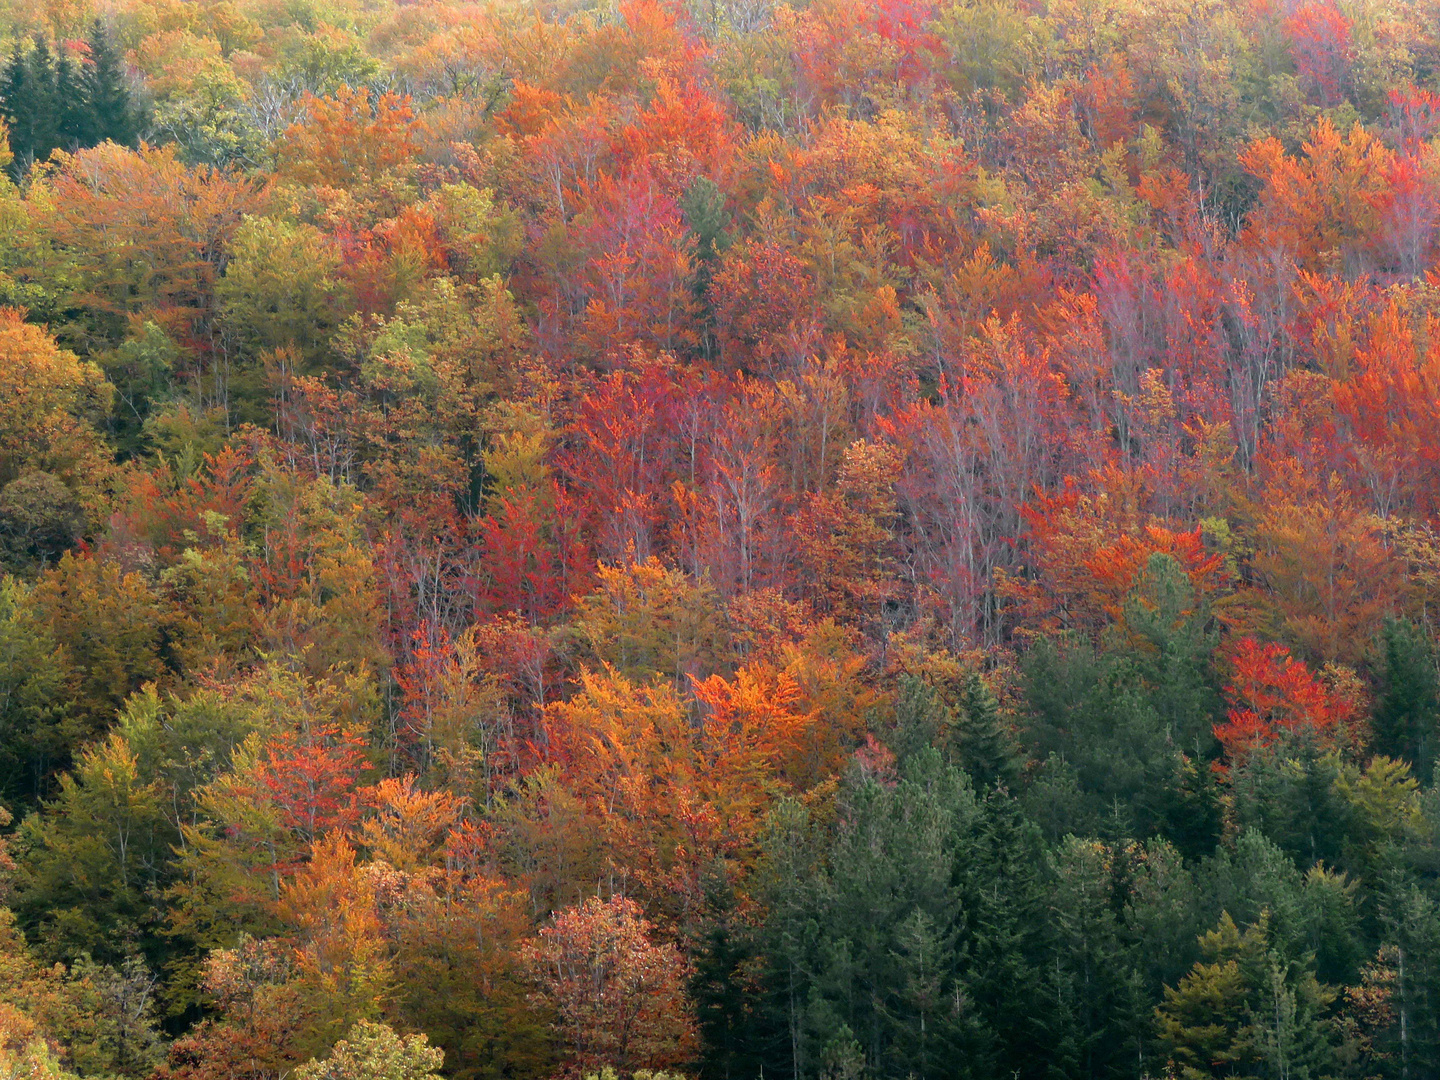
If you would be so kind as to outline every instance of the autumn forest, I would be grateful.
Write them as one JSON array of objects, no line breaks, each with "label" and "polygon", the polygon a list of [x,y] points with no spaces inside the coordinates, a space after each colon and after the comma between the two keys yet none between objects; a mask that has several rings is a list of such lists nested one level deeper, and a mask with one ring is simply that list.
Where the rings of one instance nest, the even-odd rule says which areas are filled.
[{"label": "autumn forest", "polygon": [[0,0],[0,1076],[7,1080],[1369,1080],[1440,1077],[1440,0]]}]

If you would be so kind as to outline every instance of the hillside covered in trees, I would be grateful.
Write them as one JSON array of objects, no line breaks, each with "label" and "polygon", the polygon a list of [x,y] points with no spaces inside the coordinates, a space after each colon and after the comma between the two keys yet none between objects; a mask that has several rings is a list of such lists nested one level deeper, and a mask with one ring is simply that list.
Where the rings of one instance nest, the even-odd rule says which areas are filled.
[{"label": "hillside covered in trees", "polygon": [[1440,1047],[1440,4],[1433,0],[430,0],[0,0],[0,1076],[17,1080],[675,1080],[1437,1079]]}]

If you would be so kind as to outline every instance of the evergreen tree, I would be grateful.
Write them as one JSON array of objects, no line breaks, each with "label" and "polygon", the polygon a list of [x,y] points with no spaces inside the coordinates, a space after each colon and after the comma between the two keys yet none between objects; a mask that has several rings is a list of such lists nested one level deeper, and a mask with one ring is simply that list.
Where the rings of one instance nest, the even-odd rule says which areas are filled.
[{"label": "evergreen tree", "polygon": [[75,105],[68,105],[63,118],[57,81],[60,69],[65,69],[66,91],[78,105],[78,98],[72,85],[74,70],[67,60],[58,66],[47,41],[42,35],[36,35],[28,52],[18,42],[0,80],[0,110],[10,130],[9,140],[15,157],[13,168],[21,172],[35,161],[43,160],[58,145],[61,138],[62,119],[69,120]]},{"label": "evergreen tree", "polygon": [[36,34],[28,51],[18,44],[0,74],[0,115],[10,128],[10,143],[16,159],[14,166],[18,171],[46,158],[55,148],[70,149],[92,146],[107,139],[133,146],[138,134],[140,119],[129,90],[120,58],[98,19],[89,37],[89,61],[81,65],[62,48],[54,51],[45,36]]},{"label": "evergreen tree", "polygon": [[1440,908],[1435,899],[1405,874],[1395,873],[1385,882],[1379,905],[1384,942],[1376,964],[1366,975],[1389,1000],[1388,1023],[1376,1040],[1396,1065],[1394,1076],[1433,1078],[1440,1075]]},{"label": "evergreen tree", "polygon": [[1170,555],[1154,554],[1126,599],[1121,621],[1108,635],[1113,651],[1130,658],[1145,686],[1150,705],[1169,724],[1171,737],[1188,755],[1207,760],[1215,754],[1214,724],[1220,717],[1223,704],[1212,660],[1220,637],[1209,608],[1177,561]]},{"label": "evergreen tree", "polygon": [[1243,828],[1255,828],[1294,859],[1300,867],[1340,862],[1351,826],[1351,811],[1335,785],[1343,770],[1339,757],[1318,747],[1313,738],[1301,732],[1254,753],[1231,771],[1230,784],[1234,820]]},{"label": "evergreen tree", "polygon": [[1252,829],[1239,835],[1232,850],[1222,849],[1198,870],[1197,877],[1207,913],[1204,921],[1211,922],[1226,910],[1244,925],[1267,918],[1270,946],[1285,960],[1304,961],[1330,980],[1350,982],[1356,978],[1363,951],[1355,904],[1356,886],[1343,875],[1318,866],[1302,874],[1288,854],[1260,832]]},{"label": "evergreen tree", "polygon": [[1046,851],[1039,829],[1022,814],[1018,801],[994,791],[985,798],[970,847],[958,870],[960,902],[965,921],[966,987],[992,1040],[988,1053],[977,1057],[976,1075],[1032,1077],[1064,1072],[1067,1047],[1052,1044],[1052,1034],[1067,1025],[1068,1018],[1056,1015],[1060,1004],[1044,977],[1051,959],[1046,940],[1052,885]]},{"label": "evergreen tree", "polygon": [[1166,801],[1162,833],[1186,858],[1197,860],[1213,853],[1222,833],[1223,823],[1223,795],[1219,777],[1208,760],[1187,757],[1182,761],[1176,797]]},{"label": "evergreen tree", "polygon": [[48,152],[46,124],[53,106],[53,89],[48,59],[48,48],[42,52],[39,47],[41,39],[36,38],[36,48],[26,52],[18,41],[3,74],[3,116],[9,128],[9,140],[15,160],[13,167],[18,173]]},{"label": "evergreen tree", "polygon": [[1070,831],[1097,833],[1113,840],[1163,834],[1168,822],[1188,820],[1184,812],[1193,800],[1187,793],[1187,763],[1172,726],[1156,708],[1141,665],[1123,651],[1097,653],[1086,643],[1068,638],[1057,642],[1041,640],[1025,659],[1023,671],[1028,716],[1025,734],[1030,757],[1049,762],[1051,758],[1072,776],[1080,797],[1067,800],[1071,821],[1053,821],[1049,834],[1056,839]]},{"label": "evergreen tree", "polygon": [[717,869],[706,881],[706,910],[695,935],[694,972],[690,989],[702,1035],[703,1055],[699,1068],[702,1080],[736,1080],[756,1074],[763,1067],[764,1055],[753,1037],[758,1029],[751,974],[758,956],[755,929],[743,916],[732,885],[722,871]]},{"label": "evergreen tree", "polygon": [[1069,837],[1054,854],[1050,922],[1054,932],[1054,963],[1045,966],[1054,1008],[1048,1038],[1056,1053],[1054,1068],[1068,1076],[1101,1077],[1133,1075],[1136,1063],[1143,1060],[1150,1039],[1151,1005],[1144,991],[1144,978],[1127,940],[1121,917],[1126,875],[1123,849],[1100,842]]},{"label": "evergreen tree", "polygon": [[28,70],[21,44],[17,41],[14,46],[10,57],[0,72],[0,114],[7,126],[10,149],[18,157],[25,157],[29,148],[29,137],[26,125],[29,112],[26,104],[28,93]]},{"label": "evergreen tree", "polygon": [[942,731],[953,723],[951,713],[933,687],[917,676],[905,675],[899,682],[895,711],[896,727],[889,740],[890,747],[901,762],[939,742]]},{"label": "evergreen tree", "polygon": [[1127,937],[1133,942],[1137,951],[1137,968],[1143,976],[1145,989],[1151,1000],[1158,1000],[1164,987],[1178,981],[1198,956],[1198,939],[1208,921],[1202,911],[1204,903],[1193,874],[1175,847],[1161,840],[1154,840],[1141,847],[1137,845],[1131,849],[1130,859],[1133,864],[1123,914]]},{"label": "evergreen tree", "polygon": [[971,672],[967,678],[954,714],[948,741],[959,764],[970,776],[977,790],[988,791],[1000,784],[1013,792],[1020,779],[1020,758],[1003,718],[997,699],[978,673]]},{"label": "evergreen tree", "polygon": [[57,94],[55,57],[46,38],[38,34],[33,40],[32,48],[26,58],[29,150],[35,160],[43,160],[60,144],[60,110]]},{"label": "evergreen tree", "polygon": [[982,1014],[986,1000],[974,990],[961,891],[980,812],[964,775],[928,747],[903,761],[901,778],[892,782],[851,773],[839,794],[835,833],[816,861],[802,855],[813,826],[776,828],[767,842],[770,889],[765,899],[769,914],[761,936],[769,966],[761,1033],[769,1032],[771,1045],[789,1040],[764,1071],[799,1076],[858,1074],[897,1078],[988,1077],[994,1056]]},{"label": "evergreen tree", "polygon": [[718,259],[734,242],[730,230],[731,216],[726,206],[725,194],[714,181],[702,175],[695,180],[685,192],[681,204],[687,229],[694,242],[695,264],[692,288],[701,306],[703,331],[701,344],[707,356],[712,356],[715,350],[714,311],[708,295]]},{"label": "evergreen tree", "polygon": [[86,71],[86,95],[90,124],[83,140],[90,145],[108,140],[125,145],[134,145],[139,133],[140,117],[131,96],[122,63],[101,21],[97,19],[93,24],[89,40],[90,64]]},{"label": "evergreen tree", "polygon": [[842,825],[829,856],[828,909],[820,925],[830,928],[817,965],[816,998],[809,1015],[814,1045],[823,1051],[847,1027],[879,1075],[929,1077],[952,1075],[956,1060],[972,1060],[984,1041],[977,1017],[967,1008],[960,951],[955,865],[964,859],[977,808],[964,777],[931,748],[904,762],[902,779],[892,788],[872,778],[856,784],[843,793]]},{"label": "evergreen tree", "polygon": [[1306,960],[1289,960],[1271,947],[1267,916],[1242,931],[1227,912],[1223,912],[1216,929],[1200,938],[1203,957],[1175,988],[1168,988],[1158,1013],[1159,1031],[1171,1057],[1171,1073],[1185,1080],[1219,1077],[1250,1077],[1280,1080],[1329,1076],[1337,1062],[1338,1032],[1327,1014],[1337,992],[1318,981]]},{"label": "evergreen tree", "polygon": [[56,146],[62,149],[73,150],[83,145],[88,145],[87,137],[93,125],[89,98],[83,72],[67,51],[61,49],[57,54],[54,66],[54,92],[56,127]]},{"label": "evergreen tree", "polygon": [[1382,632],[1383,671],[1381,692],[1376,703],[1373,726],[1374,750],[1409,761],[1422,784],[1428,785],[1433,774],[1435,756],[1440,747],[1436,732],[1440,730],[1440,682],[1437,678],[1434,654],[1412,622],[1391,620],[1387,622]]},{"label": "evergreen tree", "polygon": [[64,722],[63,698],[64,674],[63,658],[52,639],[28,617],[29,590],[10,577],[0,578],[0,794],[10,807],[34,805],[45,792],[51,767],[63,752],[64,741],[57,727]]},{"label": "evergreen tree", "polygon": [[760,1073],[797,1079],[813,1072],[817,1063],[802,1027],[813,971],[812,959],[820,933],[818,918],[824,886],[824,836],[809,808],[795,801],[784,800],[771,812],[761,844],[763,856],[757,878],[757,891],[767,915],[758,935],[763,965],[753,1022],[747,1035],[748,1044],[761,1058]]}]

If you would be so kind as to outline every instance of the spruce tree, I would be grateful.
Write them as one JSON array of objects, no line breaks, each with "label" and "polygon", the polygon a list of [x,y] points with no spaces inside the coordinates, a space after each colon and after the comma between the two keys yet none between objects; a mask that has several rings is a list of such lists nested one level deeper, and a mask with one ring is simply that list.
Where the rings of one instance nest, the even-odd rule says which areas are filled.
[{"label": "spruce tree", "polygon": [[9,130],[9,140],[18,168],[23,168],[33,156],[33,140],[31,119],[33,115],[32,96],[27,59],[18,41],[0,77],[0,115],[5,121]]},{"label": "spruce tree", "polygon": [[29,148],[35,160],[44,160],[59,143],[60,133],[60,112],[56,92],[56,63],[48,41],[43,35],[36,35],[32,48],[26,60]]},{"label": "spruce tree", "polygon": [[89,41],[91,64],[86,72],[86,95],[91,120],[85,141],[91,145],[108,140],[124,145],[133,145],[138,135],[140,118],[131,97],[120,57],[110,40],[101,21],[97,19],[93,24]]},{"label": "spruce tree", "polygon": [[1051,958],[1047,955],[1048,913],[1052,895],[1051,872],[1041,831],[1025,817],[1017,800],[993,790],[985,798],[957,874],[959,909],[963,914],[964,983],[968,997],[974,1002],[980,1021],[993,1040],[986,1053],[977,1053],[974,1075],[988,1077],[1037,1074],[1037,1047],[1045,1060],[1064,1049],[1045,1044],[1046,1035],[1063,1026],[1045,976]]},{"label": "spruce tree", "polygon": [[1437,730],[1440,726],[1440,684],[1437,679],[1433,653],[1418,630],[1409,622],[1389,621],[1382,631],[1383,672],[1382,691],[1376,703],[1373,725],[1375,749],[1384,754],[1409,761],[1422,784],[1430,784],[1437,750]]},{"label": "spruce tree", "polygon": [[56,128],[56,144],[60,149],[73,150],[88,143],[87,137],[93,125],[92,115],[84,75],[74,60],[63,49],[57,53],[54,70],[54,93]]},{"label": "spruce tree", "polygon": [[906,674],[899,681],[895,710],[895,728],[889,740],[890,747],[902,763],[917,753],[935,746],[943,730],[951,725],[951,714],[934,688],[919,677]]},{"label": "spruce tree", "polygon": [[1001,785],[1014,792],[1020,776],[1020,759],[1012,738],[1002,716],[998,700],[978,673],[972,672],[967,678],[954,714],[948,740],[954,756],[960,766],[966,770],[978,791],[987,791]]}]

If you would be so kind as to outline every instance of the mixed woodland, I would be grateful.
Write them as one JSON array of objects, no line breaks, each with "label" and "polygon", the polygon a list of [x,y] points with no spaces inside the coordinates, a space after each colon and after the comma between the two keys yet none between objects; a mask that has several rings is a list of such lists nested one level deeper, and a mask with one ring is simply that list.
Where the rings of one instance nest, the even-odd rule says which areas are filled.
[{"label": "mixed woodland", "polygon": [[0,1075],[9,1080],[846,1080],[1440,1078],[1440,3],[1434,0],[0,0]]}]

